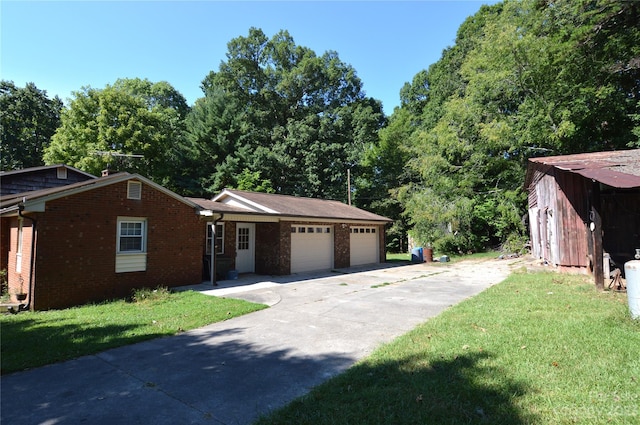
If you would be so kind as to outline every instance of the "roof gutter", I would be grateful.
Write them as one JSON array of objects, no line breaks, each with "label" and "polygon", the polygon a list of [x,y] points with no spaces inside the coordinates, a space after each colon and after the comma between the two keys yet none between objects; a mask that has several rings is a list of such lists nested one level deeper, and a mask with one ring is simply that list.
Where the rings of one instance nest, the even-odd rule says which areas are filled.
[{"label": "roof gutter", "polygon": [[20,210],[20,209],[19,205],[13,205],[8,207],[0,209],[0,216],[4,216],[9,214],[11,213],[15,213],[15,212]]}]

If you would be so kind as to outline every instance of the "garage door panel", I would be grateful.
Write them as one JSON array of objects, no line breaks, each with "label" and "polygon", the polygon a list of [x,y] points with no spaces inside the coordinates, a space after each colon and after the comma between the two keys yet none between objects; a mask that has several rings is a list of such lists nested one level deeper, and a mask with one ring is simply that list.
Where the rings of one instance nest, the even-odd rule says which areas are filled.
[{"label": "garage door panel", "polygon": [[378,229],[374,227],[352,227],[350,235],[350,265],[353,266],[378,263],[379,261],[378,255],[379,249]]},{"label": "garage door panel", "polygon": [[318,270],[327,270],[333,268],[333,228],[329,226],[299,226],[292,226],[291,241],[291,273],[297,273]]}]

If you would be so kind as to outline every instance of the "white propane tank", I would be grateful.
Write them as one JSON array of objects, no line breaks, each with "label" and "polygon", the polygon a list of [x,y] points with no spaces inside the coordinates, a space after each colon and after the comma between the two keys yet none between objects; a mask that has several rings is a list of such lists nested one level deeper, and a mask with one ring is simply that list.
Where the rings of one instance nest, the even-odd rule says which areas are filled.
[{"label": "white propane tank", "polygon": [[631,316],[632,319],[640,319],[640,260],[630,260],[624,265],[626,281],[628,302]]}]

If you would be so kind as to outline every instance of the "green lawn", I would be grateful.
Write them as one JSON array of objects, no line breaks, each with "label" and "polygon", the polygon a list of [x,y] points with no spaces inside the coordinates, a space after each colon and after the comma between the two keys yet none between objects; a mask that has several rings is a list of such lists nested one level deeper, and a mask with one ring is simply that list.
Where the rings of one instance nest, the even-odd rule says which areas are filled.
[{"label": "green lawn", "polygon": [[516,273],[505,281],[458,305],[378,350],[371,356],[341,375],[314,389],[307,395],[258,422],[262,424],[594,424],[640,424],[640,320],[631,321],[625,295],[613,292],[598,293],[588,278],[550,273]]},{"label": "green lawn", "polygon": [[[458,255],[448,255],[450,259],[450,262],[457,262],[465,260],[470,260],[491,259],[496,258],[501,254],[496,251],[490,251],[488,252],[476,253],[472,254]],[[394,262],[411,261],[411,253],[386,253],[386,262]],[[433,254],[433,259],[438,261],[442,254],[435,252]]]},{"label": "green lawn", "polygon": [[14,315],[0,315],[0,359],[2,374],[36,367],[154,338],[171,335],[259,310],[267,306],[242,301],[209,296],[191,291],[172,293],[161,289],[154,291],[138,291],[133,301],[116,301],[61,310],[38,312],[25,312]]}]

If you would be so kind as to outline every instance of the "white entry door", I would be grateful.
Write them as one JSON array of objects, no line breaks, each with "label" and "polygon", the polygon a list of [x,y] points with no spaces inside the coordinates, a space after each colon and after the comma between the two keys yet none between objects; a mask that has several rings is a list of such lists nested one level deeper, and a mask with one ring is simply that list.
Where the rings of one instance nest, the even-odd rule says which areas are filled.
[{"label": "white entry door", "polygon": [[255,223],[237,223],[236,228],[236,270],[240,273],[251,273],[255,272]]}]

